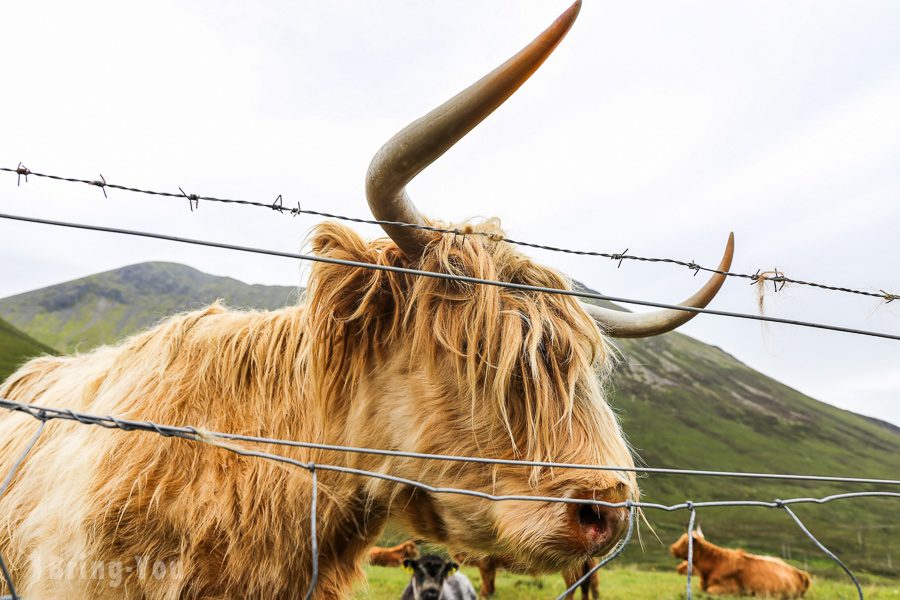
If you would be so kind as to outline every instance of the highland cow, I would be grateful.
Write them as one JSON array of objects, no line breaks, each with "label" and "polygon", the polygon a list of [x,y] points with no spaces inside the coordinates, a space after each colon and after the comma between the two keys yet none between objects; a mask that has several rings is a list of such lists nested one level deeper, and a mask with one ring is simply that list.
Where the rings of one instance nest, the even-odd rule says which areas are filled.
[{"label": "highland cow", "polygon": [[416,542],[412,540],[408,540],[400,544],[392,547],[386,548],[375,546],[369,549],[369,556],[368,560],[369,564],[377,566],[388,566],[397,567],[402,566],[404,560],[417,558],[419,554],[418,548]]},{"label": "highland cow", "polygon": [[436,555],[427,555],[419,559],[408,559],[403,562],[404,566],[410,574],[411,578],[401,597],[401,600],[477,600],[476,593],[470,581],[462,572],[458,571],[458,565],[452,561],[448,561]]},{"label": "highland cow", "polygon": [[[720,547],[706,540],[699,526],[692,534],[693,540],[692,565],[700,577],[702,591],[712,594],[742,595],[786,599],[800,598],[805,595],[811,583],[810,574],[794,567],[778,558],[751,554],[739,549],[728,549]],[[686,559],[688,548],[688,534],[684,533],[670,548],[672,555],[680,559]],[[688,564],[686,560],[677,566],[678,573],[686,574]]]},{"label": "highland cow", "polygon": [[[639,337],[671,331],[695,314],[672,309],[636,314],[584,304],[569,296],[320,262],[311,269],[305,298],[299,305],[270,312],[233,312],[218,305],[173,317],[116,345],[73,356],[39,358],[26,364],[0,387],[2,398],[86,412],[249,435],[417,452],[632,466],[632,457],[613,412],[603,399],[602,376],[609,363],[608,336]],[[305,595],[312,579],[310,472],[275,462],[233,454],[207,443],[56,421],[49,425],[0,501],[0,551],[25,598],[112,599],[296,598]],[[347,598],[371,547],[391,519],[413,535],[481,555],[496,555],[524,570],[560,571],[609,550],[625,531],[627,509],[571,504],[487,500],[470,496],[430,493],[394,482],[319,470],[318,474],[318,577],[315,598]],[[375,155],[365,184],[370,206],[389,237],[368,242],[345,226],[324,222],[311,235],[312,251],[318,256],[570,290],[570,280],[515,251],[493,219],[480,224],[445,225],[421,216],[404,190],[407,183],[495,109],[537,69],[569,29],[579,9],[577,2],[525,49],[459,95],[399,132]],[[258,448],[299,460],[364,469],[442,485],[501,494],[553,496],[621,502],[639,497],[634,476],[622,471],[478,465],[266,445]],[[0,417],[0,469],[9,469],[34,430],[20,414]],[[124,565],[126,573],[117,587],[84,569],[58,570],[58,565]],[[725,280],[717,273],[685,304],[705,307]],[[458,228],[470,235],[452,235],[397,223]],[[730,241],[720,269],[728,270],[732,248]]]}]

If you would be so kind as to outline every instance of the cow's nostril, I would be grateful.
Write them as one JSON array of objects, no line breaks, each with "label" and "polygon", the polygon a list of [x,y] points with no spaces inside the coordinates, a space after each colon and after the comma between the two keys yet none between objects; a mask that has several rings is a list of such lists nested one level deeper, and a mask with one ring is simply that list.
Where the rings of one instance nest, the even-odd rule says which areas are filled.
[{"label": "cow's nostril", "polygon": [[623,509],[592,505],[581,505],[577,512],[578,525],[585,543],[593,553],[603,553],[616,541],[620,538],[624,530],[625,520]]},{"label": "cow's nostril", "polygon": [[578,515],[580,524],[583,530],[584,529],[588,528],[600,531],[607,529],[606,516],[598,511],[601,507],[589,505],[583,505],[580,509]]}]

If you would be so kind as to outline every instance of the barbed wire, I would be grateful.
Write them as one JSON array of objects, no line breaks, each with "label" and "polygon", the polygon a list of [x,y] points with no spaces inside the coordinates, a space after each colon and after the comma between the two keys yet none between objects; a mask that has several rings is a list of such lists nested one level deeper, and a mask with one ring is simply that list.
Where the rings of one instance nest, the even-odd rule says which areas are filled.
[{"label": "barbed wire", "polygon": [[240,205],[266,209],[294,216],[304,214],[363,224],[396,226],[458,236],[475,235],[524,247],[572,255],[605,258],[616,262],[619,268],[625,260],[641,262],[678,265],[687,268],[696,275],[700,272],[716,273],[729,277],[746,279],[755,285],[771,282],[775,291],[781,291],[786,284],[797,285],[835,292],[839,292],[882,299],[886,304],[900,299],[900,295],[881,289],[877,292],[863,290],[792,278],[777,269],[771,270],[758,269],[754,274],[726,271],[701,265],[692,260],[688,261],[670,258],[647,257],[628,254],[628,249],[618,253],[580,250],[514,239],[485,232],[472,231],[395,221],[353,217],[302,207],[299,202],[295,207],[285,207],[283,196],[279,194],[272,203],[248,200],[189,194],[179,187],[179,193],[157,191],[110,183],[100,174],[100,179],[82,179],[32,171],[20,163],[16,168],[0,167],[0,172],[8,172],[17,175],[17,185],[31,176],[63,182],[84,184],[100,188],[107,199],[106,188],[161,197],[187,199],[190,211],[198,209],[200,200],[231,205]]},{"label": "barbed wire", "polygon": [[900,341],[900,334],[894,334],[792,319],[672,304],[606,295],[587,290],[554,288],[524,284],[388,265],[363,262],[308,254],[292,253],[196,239],[142,231],[45,219],[0,213],[0,219],[4,219],[69,228],[133,236],[279,257],[412,275],[459,282],[493,286],[519,290],[577,297],[581,298],[688,312],[790,325]]},{"label": "barbed wire", "polygon": [[[900,499],[900,493],[877,491],[843,493],[817,498],[776,499],[772,501],[743,500],[695,502],[691,501],[670,505],[626,500],[622,502],[610,502],[599,500],[548,496],[496,495],[472,490],[434,486],[420,481],[378,472],[323,463],[307,462],[268,452],[253,450],[232,444],[224,445],[211,445],[239,455],[276,461],[304,469],[311,474],[314,498],[318,496],[316,470],[324,470],[380,479],[409,486],[432,493],[465,495],[493,501],[516,501],[548,502],[627,509],[629,516],[628,531],[622,541],[596,566],[559,596],[559,600],[572,592],[594,572],[621,554],[630,541],[634,523],[635,509],[656,509],[670,512],[685,509],[690,510],[692,523],[697,508],[726,507],[765,507],[785,510],[814,544],[846,571],[856,586],[862,600],[863,592],[851,570],[816,538],[788,506],[796,504],[823,504],[843,499],[885,497]],[[135,421],[112,416],[100,417],[67,409],[54,409],[2,399],[0,406],[14,412],[22,412],[42,422],[41,426],[14,463],[5,481],[7,485],[33,448],[47,421],[59,419],[129,432],[138,431],[150,432],[165,437],[174,437],[207,444],[209,436],[239,441],[245,436],[213,431],[200,431],[193,426],[181,427],[145,421]],[[311,502],[311,538],[312,556],[311,585],[305,598],[311,598],[317,581],[319,569],[317,546],[316,516],[317,504],[313,498]],[[11,600],[21,600],[15,591],[11,576],[4,563],[3,576],[11,592]],[[692,598],[690,587],[687,593],[688,599]],[[692,542],[689,534],[689,553]],[[247,436],[250,441],[257,439]],[[0,488],[1,496],[5,488]]]}]

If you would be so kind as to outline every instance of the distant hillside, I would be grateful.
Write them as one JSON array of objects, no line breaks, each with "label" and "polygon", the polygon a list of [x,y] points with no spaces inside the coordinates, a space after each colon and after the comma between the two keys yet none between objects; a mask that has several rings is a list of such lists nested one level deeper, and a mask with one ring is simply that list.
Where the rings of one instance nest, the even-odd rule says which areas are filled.
[{"label": "distant hillside", "polygon": [[294,287],[250,285],[231,278],[214,276],[180,264],[160,262],[152,262],[133,265],[10,297],[0,300],[0,317],[45,343],[64,352],[83,351],[105,343],[110,343],[149,326],[168,315],[205,306],[220,299],[233,308],[248,307],[272,310],[298,301],[298,289]]},{"label": "distant hillside", "polygon": [[[821,403],[749,368],[721,350],[675,333],[642,340],[621,340],[622,363],[614,378],[614,403],[630,440],[647,465],[688,469],[808,474],[896,479],[900,476],[900,431],[892,425]],[[897,577],[900,552],[897,542],[900,526],[897,499],[842,500],[821,506],[802,505],[793,508],[815,535],[850,566]],[[710,539],[796,559],[802,566],[807,560],[815,573],[841,574],[804,536],[784,511],[764,508],[712,509],[697,512]],[[768,500],[826,495],[852,491],[900,491],[897,487],[787,482],[725,478],[654,475],[643,481],[644,500],[669,504],[692,500]],[[688,514],[649,511],[647,515],[660,538],[669,543],[684,531]],[[633,559],[669,565],[665,553],[650,553],[656,541],[645,542],[647,553],[629,552]]]},{"label": "distant hillside", "polygon": [[[620,363],[614,375],[610,399],[620,416],[630,441],[647,465],[657,467],[837,475],[896,479],[900,474],[900,432],[896,427],[818,402],[750,368],[722,350],[677,333],[652,338],[619,341]],[[41,341],[67,351],[112,342],[175,312],[204,305],[220,297],[233,307],[276,308],[296,301],[296,289],[284,287],[250,286],[229,278],[211,276],[187,267],[166,263],[144,263],[0,300],[0,315]],[[896,576],[900,558],[898,500],[881,499],[834,502],[823,506],[795,508],[814,533],[852,567]],[[705,532],[714,541],[790,557],[819,574],[837,571],[802,535],[784,511],[763,508],[715,509],[699,511]],[[768,500],[874,489],[870,486],[829,485],[723,478],[655,475],[641,479],[644,500],[669,504],[687,500],[744,499]],[[674,563],[647,528],[642,528],[643,552],[637,542],[628,553],[629,559],[671,569]],[[668,544],[683,531],[688,514],[647,511],[646,516],[662,540]]]},{"label": "distant hillside", "polygon": [[56,354],[53,349],[37,341],[0,318],[0,382],[28,359],[44,354]]}]

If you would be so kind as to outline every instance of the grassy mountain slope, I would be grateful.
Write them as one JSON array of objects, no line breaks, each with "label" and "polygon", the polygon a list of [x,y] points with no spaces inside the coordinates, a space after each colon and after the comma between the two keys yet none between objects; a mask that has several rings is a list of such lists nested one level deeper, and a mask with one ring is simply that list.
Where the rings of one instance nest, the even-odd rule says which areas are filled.
[{"label": "grassy mountain slope", "polygon": [[44,354],[55,354],[54,350],[17,329],[4,320],[0,318],[0,382],[4,379],[23,363],[30,358]]},{"label": "grassy mountain slope", "polygon": [[[621,342],[622,363],[614,378],[613,400],[630,440],[647,465],[706,470],[771,472],[896,479],[900,473],[900,433],[893,426],[821,403],[747,367],[723,351],[678,333],[654,338]],[[820,540],[851,565],[884,574],[897,574],[897,538],[900,528],[897,499],[843,500],[820,506],[798,506],[793,509]],[[712,508],[698,512],[710,539],[810,562],[826,572],[839,573],[799,530],[786,512],[777,509],[757,508],[730,509]],[[769,500],[825,495],[853,491],[900,491],[895,487],[659,475],[643,480],[644,500],[669,504],[685,501],[743,499]],[[648,514],[659,536],[668,543],[683,532],[689,514],[653,511]],[[661,564],[670,562],[651,539],[644,554],[631,552],[635,559]]]},{"label": "grassy mountain slope", "polygon": [[0,300],[0,316],[36,338],[64,352],[83,350],[114,341],[151,325],[166,316],[182,311],[199,308],[221,298],[230,307],[249,307],[261,309],[274,309],[297,301],[297,288],[275,286],[249,285],[231,278],[210,275],[180,264],[152,262],[133,265]]},{"label": "grassy mountain slope", "polygon": [[[614,375],[610,398],[634,447],[648,466],[661,467],[834,475],[896,479],[900,473],[900,431],[893,426],[823,404],[747,367],[722,350],[674,333],[642,340],[624,340],[619,343],[620,363]],[[236,280],[208,275],[178,264],[144,263],[0,300],[0,315],[36,338],[65,351],[112,342],[174,312],[202,306],[220,297],[234,307],[273,308],[296,301],[296,289],[246,285]],[[794,509],[819,538],[854,568],[896,576],[900,557],[898,499],[841,500],[822,506],[801,506]],[[838,571],[805,537],[784,510],[761,508],[729,509],[711,508],[697,512],[711,541],[790,557],[821,575]],[[737,499],[767,500],[875,489],[871,486],[657,475],[642,478],[643,500],[668,504],[686,501]],[[626,554],[629,560],[669,568],[675,563],[647,528],[642,527],[643,550],[636,542]],[[667,544],[680,535],[688,519],[687,512],[668,513],[647,510],[647,516],[659,537]]]}]

